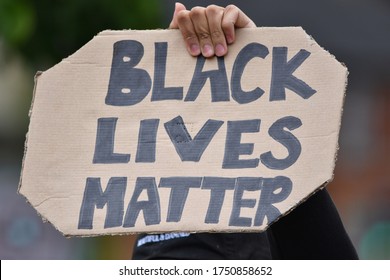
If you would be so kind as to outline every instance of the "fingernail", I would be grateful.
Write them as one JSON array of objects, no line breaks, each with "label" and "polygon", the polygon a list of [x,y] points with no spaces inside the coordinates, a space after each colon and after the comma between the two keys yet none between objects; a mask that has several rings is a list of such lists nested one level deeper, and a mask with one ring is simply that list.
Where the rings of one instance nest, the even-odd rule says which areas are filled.
[{"label": "fingernail", "polygon": [[207,44],[203,46],[203,54],[205,57],[209,57],[214,55],[214,51],[211,45]]},{"label": "fingernail", "polygon": [[192,44],[190,47],[190,51],[192,55],[199,55],[200,53],[200,49],[198,44]]},{"label": "fingernail", "polygon": [[225,55],[226,49],[225,51],[225,47],[221,44],[217,44],[215,48],[215,52],[217,56],[221,56]]}]

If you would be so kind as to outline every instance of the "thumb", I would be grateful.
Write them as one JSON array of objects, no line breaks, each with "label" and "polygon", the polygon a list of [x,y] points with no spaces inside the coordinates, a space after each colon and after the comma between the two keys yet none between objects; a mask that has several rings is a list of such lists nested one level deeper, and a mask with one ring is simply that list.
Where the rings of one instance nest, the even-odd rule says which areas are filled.
[{"label": "thumb", "polygon": [[175,4],[175,8],[174,12],[173,17],[169,26],[170,29],[178,29],[179,27],[177,21],[177,14],[182,11],[186,10],[186,8],[182,3],[176,2]]}]

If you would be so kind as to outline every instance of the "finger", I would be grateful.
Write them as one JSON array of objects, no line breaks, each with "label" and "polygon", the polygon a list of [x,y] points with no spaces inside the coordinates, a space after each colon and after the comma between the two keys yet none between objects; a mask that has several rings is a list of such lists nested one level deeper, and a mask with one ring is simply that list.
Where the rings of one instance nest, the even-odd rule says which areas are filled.
[{"label": "finger", "polygon": [[171,22],[169,26],[170,29],[178,29],[179,27],[177,21],[177,14],[182,11],[186,10],[186,7],[182,4],[178,2],[175,3],[175,8],[173,16]]},{"label": "finger", "polygon": [[225,36],[221,25],[224,12],[223,8],[215,5],[211,5],[206,8],[206,14],[209,27],[209,31],[211,36],[212,44],[213,42],[214,51],[217,56],[224,56],[227,52],[227,45]]},{"label": "finger", "polygon": [[202,7],[195,7],[191,10],[190,15],[191,19],[193,23],[194,28],[200,44],[201,51],[203,56],[208,57],[210,57],[214,55],[214,50],[212,41],[209,28],[208,22],[206,14],[206,9]]},{"label": "finger", "polygon": [[226,39],[229,44],[233,43],[235,39],[235,28],[251,28],[256,27],[255,23],[243,12],[237,7],[234,5],[230,5],[225,8],[224,15],[222,21],[222,28],[224,32]]},{"label": "finger", "polygon": [[176,15],[178,27],[180,29],[188,51],[192,56],[197,56],[201,53],[199,41],[197,35],[195,31],[194,26],[190,17],[190,11],[186,10],[182,10]]}]

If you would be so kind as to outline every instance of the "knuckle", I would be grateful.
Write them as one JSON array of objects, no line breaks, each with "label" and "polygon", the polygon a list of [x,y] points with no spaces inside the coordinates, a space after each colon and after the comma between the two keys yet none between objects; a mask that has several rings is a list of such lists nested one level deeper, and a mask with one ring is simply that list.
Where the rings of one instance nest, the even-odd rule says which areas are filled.
[{"label": "knuckle", "polygon": [[234,10],[238,9],[238,7],[233,4],[228,4],[230,5],[226,6],[225,10],[227,11]]},{"label": "knuckle", "polygon": [[186,22],[190,19],[189,16],[189,12],[187,11],[182,11],[177,14],[177,19],[178,23],[182,23]]},{"label": "knuckle", "polygon": [[193,42],[197,40],[197,38],[196,34],[192,33],[187,33],[183,35],[183,37],[185,40],[185,41],[189,42]]},{"label": "knuckle", "polygon": [[204,15],[205,8],[197,6],[195,7],[193,7],[190,12],[191,13],[191,17],[198,17],[202,15],[203,13]]},{"label": "knuckle", "polygon": [[219,38],[223,37],[223,34],[221,30],[215,30],[211,32],[211,36],[214,38]]},{"label": "knuckle", "polygon": [[216,5],[211,5],[207,7],[206,10],[207,17],[215,17],[219,16],[222,17],[223,13],[223,8]]},{"label": "knuckle", "polygon": [[206,40],[210,39],[210,33],[204,31],[199,33],[198,32],[198,36],[200,40]]},{"label": "knuckle", "polygon": [[223,8],[219,6],[215,5],[210,5],[206,8],[206,12],[209,14],[218,14],[222,12],[223,12]]}]

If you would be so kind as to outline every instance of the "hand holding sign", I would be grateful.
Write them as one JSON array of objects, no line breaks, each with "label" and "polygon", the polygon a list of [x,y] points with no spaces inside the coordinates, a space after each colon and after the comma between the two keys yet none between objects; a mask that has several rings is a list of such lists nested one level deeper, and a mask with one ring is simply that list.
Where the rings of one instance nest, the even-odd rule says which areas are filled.
[{"label": "hand holding sign", "polygon": [[320,47],[300,28],[247,28],[236,30],[236,40],[226,56],[206,59],[202,56],[191,57],[183,46],[182,37],[177,30],[123,31],[106,31],[101,33],[76,53],[37,77],[20,189],[39,213],[66,235],[120,234],[142,232],[189,231],[260,231],[299,204],[325,183],[332,180],[347,72],[346,68]]},{"label": "hand holding sign", "polygon": [[205,8],[201,7],[195,7],[190,11],[186,10],[185,6],[180,3],[176,3],[174,14],[171,22],[169,28],[174,29],[179,28],[186,43],[188,52],[195,57],[201,53],[204,57],[223,56],[227,53],[227,45],[235,42],[235,28],[252,28],[256,26],[252,20],[248,17],[236,6],[230,5],[225,8],[215,5],[211,5]]}]

